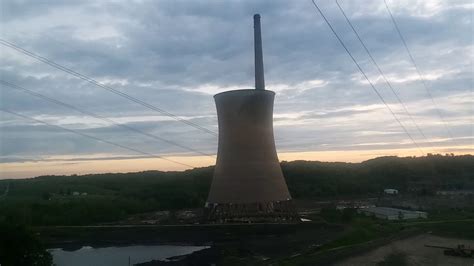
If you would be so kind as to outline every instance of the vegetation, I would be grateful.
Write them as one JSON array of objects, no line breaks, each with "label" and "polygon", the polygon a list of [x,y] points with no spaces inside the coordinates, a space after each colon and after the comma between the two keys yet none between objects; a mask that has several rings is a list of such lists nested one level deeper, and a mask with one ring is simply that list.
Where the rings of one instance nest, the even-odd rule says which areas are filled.
[{"label": "vegetation", "polygon": [[378,219],[374,217],[368,217],[363,215],[359,215],[352,209],[345,209],[341,211],[334,209],[322,209],[321,214],[322,218],[329,222],[336,223],[342,223],[347,225],[346,230],[340,237],[322,247],[323,250],[338,247],[354,245],[377,239],[387,238],[395,235],[403,230],[410,231],[431,232],[440,235],[451,237],[467,239],[474,239],[474,210],[468,210],[458,211],[448,210],[440,212],[434,217],[427,219],[420,219],[408,221],[391,221]]},{"label": "vegetation", "polygon": [[437,223],[428,223],[430,222],[415,224],[407,224],[407,226],[421,228],[425,231],[435,233],[433,234],[449,237],[459,238],[466,239],[474,239],[474,220],[469,220],[462,221],[450,220],[444,221]]},{"label": "vegetation", "polygon": [[22,226],[16,225],[12,225],[0,223],[0,265],[9,266],[47,266],[52,265],[52,256],[48,253],[34,234],[34,233]]},{"label": "vegetation", "polygon": [[344,234],[343,234],[338,238],[331,242],[323,246],[323,249],[331,249],[336,247],[347,246],[358,244],[381,238],[388,237],[404,229],[403,225],[399,223],[395,223],[361,215],[354,214],[350,220],[344,220],[344,218],[347,214],[343,211],[334,210],[339,213],[338,221],[344,221],[348,226]]},{"label": "vegetation", "polygon": [[[349,257],[386,244],[394,240],[416,234],[429,232],[433,234],[455,238],[468,239],[474,239],[474,223],[472,219],[473,211],[443,211],[433,218],[410,221],[391,221],[383,220],[354,213],[349,221],[342,219],[346,215],[343,211],[332,209],[323,209],[321,213],[322,218],[328,221],[337,222],[342,222],[345,226],[346,230],[335,239],[315,249],[310,248],[301,253],[305,255],[295,257],[289,256],[285,258],[277,260],[277,265],[325,265],[340,259]],[[406,254],[395,252],[387,256],[378,265],[408,265]],[[450,215],[455,214],[453,218]]]},{"label": "vegetation", "polygon": [[385,188],[394,188],[403,192],[408,190],[411,182],[431,182],[436,185],[447,184],[456,189],[463,189],[473,185],[474,179],[474,155],[454,156],[430,155],[425,157],[382,157],[359,163],[341,163],[301,161],[287,162],[282,162],[282,169],[293,197],[298,198],[308,198],[326,196],[365,195],[369,193],[377,194]]},{"label": "vegetation", "polygon": [[44,176],[31,179],[0,181],[0,191],[2,183],[10,182],[10,190],[7,196],[0,200],[0,221],[30,225],[82,225],[114,221],[124,218],[131,214],[160,210],[172,210],[202,206],[207,196],[212,171],[211,167],[182,172],[162,172],[156,171],[122,174],[106,174],[75,176]]},{"label": "vegetation", "polygon": [[[9,183],[9,194],[0,196],[0,222],[17,223],[28,225],[82,225],[116,221],[132,214],[160,210],[174,210],[188,208],[197,208],[204,205],[212,178],[213,166],[180,172],[167,172],[153,171],[119,174],[95,174],[79,176],[44,176],[30,179],[14,180],[0,180],[0,193],[4,191]],[[403,192],[407,190],[410,182],[423,181],[427,180],[436,183],[449,183],[461,189],[474,182],[474,156],[431,155],[426,157],[414,158],[383,157],[359,163],[331,163],[300,161],[282,162],[282,168],[290,191],[294,198],[306,199],[322,197],[378,195],[386,187],[396,188]],[[343,219],[351,219],[351,214],[347,213]]]},{"label": "vegetation", "polygon": [[[162,210],[172,210],[203,207],[212,178],[213,166],[180,172],[169,172],[151,171],[121,174],[95,174],[79,176],[44,176],[30,179],[14,180],[0,180],[0,265],[51,265],[51,257],[38,242],[37,237],[23,226],[11,225],[20,224],[28,226],[57,225],[85,225],[117,221],[134,214]],[[434,184],[449,184],[457,189],[468,189],[474,182],[474,156],[435,156],[416,158],[383,157],[356,164],[352,163],[330,163],[299,161],[281,163],[290,192],[296,199],[315,199],[329,197],[358,197],[377,196],[386,187],[399,189],[404,194],[409,188],[411,182],[430,182]],[[320,224],[300,224],[297,231],[287,235],[272,228],[271,235],[280,237],[281,249],[292,253],[288,254],[282,251],[276,260],[283,265],[314,265],[314,261],[328,262],[328,258],[341,257],[365,250],[368,245],[378,245],[384,240],[401,234],[424,231],[448,236],[474,239],[474,211],[467,209],[459,210],[441,209],[431,214],[428,220],[391,222],[359,215],[352,209],[338,210],[326,207],[314,221],[321,220]],[[92,229],[51,227],[35,227],[36,232],[41,232],[43,241],[59,238],[91,240]],[[234,250],[232,246],[225,246],[225,263],[232,265],[259,263],[261,259]],[[188,228],[189,232],[180,227],[172,233],[168,227],[160,230],[155,228],[152,232],[172,239],[177,235],[181,237],[203,239],[208,231],[196,233],[194,228]],[[216,235],[223,235],[227,238],[236,237],[233,241],[242,241],[243,229],[235,228],[231,230],[217,227],[205,230],[217,230]],[[149,228],[120,229],[120,234],[136,236],[140,234],[149,236]],[[259,246],[268,248],[268,242],[259,236],[252,242],[239,242],[238,246],[251,247]],[[393,255],[386,258],[381,265],[402,265],[402,257]],[[338,231],[329,233],[327,228],[301,230],[302,226],[324,226],[338,226]],[[249,229],[253,235],[269,233],[265,228]],[[329,241],[313,246],[314,239],[321,239],[325,233]],[[227,235],[237,229],[239,234]],[[99,227],[93,230],[107,230]],[[302,255],[293,257],[293,253]]]}]

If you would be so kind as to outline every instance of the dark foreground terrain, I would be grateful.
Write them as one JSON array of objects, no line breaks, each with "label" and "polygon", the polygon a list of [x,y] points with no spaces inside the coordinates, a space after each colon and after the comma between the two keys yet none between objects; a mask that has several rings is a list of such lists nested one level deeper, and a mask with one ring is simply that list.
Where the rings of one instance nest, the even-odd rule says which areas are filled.
[{"label": "dark foreground terrain", "polygon": [[84,245],[98,247],[114,246],[135,244],[207,245],[212,247],[188,255],[172,258],[168,261],[152,261],[143,265],[306,265],[328,265],[344,261],[352,257],[357,256],[386,245],[422,234],[428,234],[463,239],[474,239],[474,212],[464,212],[462,219],[447,219],[440,216],[436,218],[410,221],[397,221],[391,222],[355,214],[348,219],[343,217],[343,212],[339,212],[339,218],[332,214],[326,217],[321,213],[321,218],[333,219],[337,218],[340,222],[309,222],[298,224],[244,224],[222,225],[187,225],[171,226],[163,225],[141,226],[109,226],[39,227],[35,229],[47,247],[60,247],[71,250],[78,249]]},{"label": "dark foreground terrain", "polygon": [[[196,169],[180,172],[164,172],[154,171],[120,174],[99,174],[79,176],[48,176],[19,180],[0,180],[0,227],[10,233],[10,228],[25,228],[12,231],[24,232],[0,238],[0,245],[7,248],[0,251],[0,262],[14,252],[27,253],[33,259],[43,258],[44,265],[50,265],[50,258],[43,252],[45,248],[59,247],[73,251],[85,245],[95,247],[166,244],[181,245],[207,245],[212,247],[186,256],[172,258],[167,262],[150,261],[149,265],[329,265],[406,238],[428,233],[445,237],[464,239],[474,239],[474,160],[473,156],[431,155],[426,157],[414,158],[383,157],[356,164],[296,161],[281,163],[290,192],[294,198],[301,216],[310,221],[297,224],[248,224],[208,225],[202,224],[201,209],[206,199],[212,177],[213,167]],[[369,205],[400,207],[401,208],[428,211],[428,219],[409,221],[389,221],[358,215],[355,208]],[[384,188],[398,189],[399,195],[383,195]]]}]

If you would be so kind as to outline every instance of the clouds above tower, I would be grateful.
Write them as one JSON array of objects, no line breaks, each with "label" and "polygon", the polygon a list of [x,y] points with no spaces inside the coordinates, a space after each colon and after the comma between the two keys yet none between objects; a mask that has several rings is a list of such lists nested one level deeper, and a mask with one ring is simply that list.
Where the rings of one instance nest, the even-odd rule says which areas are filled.
[{"label": "clouds above tower", "polygon": [[[261,13],[266,88],[277,92],[275,107],[275,130],[278,152],[354,149],[391,149],[411,147],[407,137],[381,103],[340,46],[309,1],[44,1],[21,1],[7,0],[1,2],[0,37],[94,78],[105,84],[211,129],[216,130],[217,124],[212,94],[232,89],[254,88],[252,15]],[[456,138],[455,144],[448,139],[444,128],[405,52],[382,1],[339,1],[382,68],[435,147],[460,146],[472,145],[472,65],[473,59],[472,26],[472,1],[387,1],[439,106]],[[214,138],[82,81],[3,46],[0,51],[0,74],[2,79],[147,131],[207,152],[215,152],[217,142]],[[129,152],[102,145],[2,113],[1,132],[1,159],[6,162],[45,159],[49,156],[70,155],[90,156],[101,153],[121,157]],[[150,152],[162,154],[184,154],[179,148],[155,141],[10,89],[1,86],[1,106],[53,123],[84,131]],[[333,1],[318,1],[320,6],[368,75],[417,139],[422,140],[369,60]]]}]

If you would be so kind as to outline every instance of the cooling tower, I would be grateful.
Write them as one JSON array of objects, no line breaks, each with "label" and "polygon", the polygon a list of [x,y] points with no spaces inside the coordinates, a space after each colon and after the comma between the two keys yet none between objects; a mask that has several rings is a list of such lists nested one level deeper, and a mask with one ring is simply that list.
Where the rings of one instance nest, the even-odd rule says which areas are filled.
[{"label": "cooling tower", "polygon": [[281,170],[275,147],[273,131],[273,107],[275,92],[265,90],[262,49],[260,29],[260,17],[257,13],[254,17],[255,51],[255,83],[256,89],[228,91],[214,95],[218,115],[219,133],[217,160],[211,187],[205,209],[207,218],[211,222],[286,222],[299,220]]}]

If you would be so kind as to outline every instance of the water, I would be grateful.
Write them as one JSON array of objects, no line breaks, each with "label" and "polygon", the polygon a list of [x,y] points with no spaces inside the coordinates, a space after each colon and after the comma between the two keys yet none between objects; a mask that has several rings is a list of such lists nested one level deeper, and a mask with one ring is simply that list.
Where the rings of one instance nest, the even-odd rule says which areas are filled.
[{"label": "water", "polygon": [[136,246],[116,247],[94,248],[86,246],[74,251],[65,251],[61,249],[53,249],[47,250],[52,254],[55,265],[60,266],[116,266],[128,266],[130,256],[130,265],[137,263],[141,263],[153,260],[164,260],[169,257],[189,254],[196,251],[208,248],[210,246],[184,246],[162,245],[157,245],[155,246]]}]

